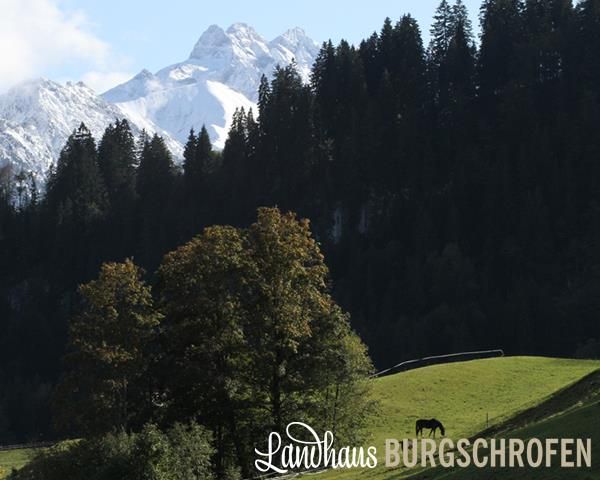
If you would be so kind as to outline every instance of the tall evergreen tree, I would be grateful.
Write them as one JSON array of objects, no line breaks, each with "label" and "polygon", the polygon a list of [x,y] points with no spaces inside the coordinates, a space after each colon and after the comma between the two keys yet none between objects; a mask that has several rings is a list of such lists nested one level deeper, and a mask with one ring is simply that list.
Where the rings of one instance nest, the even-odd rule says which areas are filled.
[{"label": "tall evergreen tree", "polygon": [[206,203],[208,199],[207,191],[209,184],[207,180],[213,157],[212,145],[208,132],[203,125],[197,137],[192,129],[184,150],[183,177],[185,191],[184,195],[189,215],[187,215],[185,219],[187,230],[193,234],[198,232],[208,219],[208,211]]},{"label": "tall evergreen tree", "polygon": [[123,119],[108,126],[100,142],[98,150],[98,163],[112,208],[122,208],[124,203],[132,203],[135,197],[135,179],[137,163],[135,152],[135,141],[127,120]]},{"label": "tall evergreen tree", "polygon": [[263,97],[259,112],[261,135],[261,154],[265,167],[263,185],[271,190],[266,196],[267,204],[289,205],[292,198],[303,197],[310,173],[314,145],[312,122],[312,95],[310,87],[304,84],[297,70],[297,66],[293,63],[284,68],[276,68],[268,93]]},{"label": "tall evergreen tree", "polygon": [[486,99],[497,96],[508,83],[516,78],[520,59],[519,46],[523,40],[522,4],[520,0],[484,0],[480,11],[481,31],[481,42],[478,66],[478,72],[481,95]]},{"label": "tall evergreen tree", "polygon": [[106,216],[108,205],[106,191],[97,161],[97,154],[95,142],[90,132],[83,123],[69,138],[59,157],[56,167],[49,176],[44,204],[44,208],[48,214],[47,218],[50,238],[52,242],[50,249],[53,253],[53,261],[61,267],[54,274],[75,283],[88,278],[100,263],[100,251],[102,241],[98,238],[100,223]]},{"label": "tall evergreen tree", "polygon": [[193,128],[190,132],[184,153],[183,171],[186,188],[189,193],[200,190],[203,188],[212,158],[212,144],[207,129],[203,125],[198,135],[196,138]]},{"label": "tall evergreen tree", "polygon": [[59,224],[71,219],[79,224],[78,226],[87,226],[104,215],[106,211],[106,191],[99,171],[95,141],[86,126],[82,123],[78,129],[69,137],[65,146],[61,152],[56,168],[52,173],[48,181],[46,200],[47,205],[54,213]]},{"label": "tall evergreen tree", "polygon": [[136,184],[136,178],[137,158],[135,148],[135,141],[127,120],[118,120],[106,128],[98,149],[98,164],[106,188],[109,205],[109,213],[105,227],[107,255],[111,258],[121,260],[132,253],[135,241],[134,228],[135,224]]},{"label": "tall evergreen tree", "polygon": [[139,230],[140,234],[138,247],[143,264],[150,267],[155,266],[159,261],[161,256],[174,242],[175,231],[173,227],[174,217],[171,213],[174,206],[173,200],[175,175],[172,157],[162,138],[155,134],[150,141],[146,140],[142,148],[137,176],[137,191],[139,196],[138,211]]},{"label": "tall evergreen tree", "polygon": [[456,0],[452,8],[452,35],[456,35],[456,28],[461,24],[467,44],[471,45],[474,40],[473,29],[472,24],[467,7],[462,0]]},{"label": "tall evergreen tree", "polygon": [[455,12],[447,0],[442,0],[437,8],[434,16],[434,20],[430,29],[430,39],[429,51],[430,61],[434,67],[439,68],[445,56],[450,45],[451,40],[454,35],[455,25]]},{"label": "tall evergreen tree", "polygon": [[380,60],[380,75],[386,68],[389,72],[394,62],[393,55],[394,51],[393,42],[393,24],[391,19],[387,17],[384,22],[383,26],[378,37],[378,53]]}]

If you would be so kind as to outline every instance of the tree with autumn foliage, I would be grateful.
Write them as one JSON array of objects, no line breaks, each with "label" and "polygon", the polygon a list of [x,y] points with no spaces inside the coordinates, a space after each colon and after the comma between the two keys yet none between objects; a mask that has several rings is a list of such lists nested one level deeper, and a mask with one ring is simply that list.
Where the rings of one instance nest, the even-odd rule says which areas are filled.
[{"label": "tree with autumn foliage", "polygon": [[82,303],[81,312],[71,319],[69,350],[64,360],[66,371],[56,393],[57,423],[64,428],[69,428],[87,434],[97,434],[115,430],[127,429],[135,423],[136,417],[149,403],[149,390],[146,376],[150,359],[148,346],[161,316],[155,311],[150,289],[142,279],[142,270],[127,259],[124,263],[106,263],[101,267],[99,278],[79,287]]},{"label": "tree with autumn foliage", "polygon": [[261,445],[271,431],[283,431],[290,421],[305,421],[318,428],[335,431],[340,441],[355,438],[372,410],[366,379],[371,370],[371,364],[364,345],[350,327],[348,318],[334,302],[329,294],[328,271],[318,244],[312,236],[308,220],[298,220],[293,213],[282,214],[277,208],[260,208],[256,222],[246,230],[223,226],[207,228],[200,236],[166,256],[159,270],[160,305],[165,317],[163,332],[165,349],[163,375],[171,421],[184,421],[192,417],[212,429],[215,440],[217,471],[221,478],[229,460],[233,457],[245,475],[250,474],[252,463],[250,445]]}]

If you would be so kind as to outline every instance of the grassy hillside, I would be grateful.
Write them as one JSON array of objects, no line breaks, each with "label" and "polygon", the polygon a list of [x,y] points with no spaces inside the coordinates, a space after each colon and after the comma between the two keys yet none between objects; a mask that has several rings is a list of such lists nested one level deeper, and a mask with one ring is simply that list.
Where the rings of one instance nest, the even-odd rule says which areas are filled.
[{"label": "grassy hillside", "polygon": [[18,469],[27,463],[31,457],[33,451],[29,449],[20,449],[18,450],[0,451],[0,479],[5,478],[10,472],[14,468]]},{"label": "grassy hillside", "polygon": [[[410,478],[416,480],[512,480],[523,478],[530,480],[597,480],[600,476],[600,467],[597,463],[600,453],[600,406],[597,402],[582,407],[542,422],[510,433],[511,438],[575,438],[579,437],[592,438],[592,469],[562,469],[558,467],[521,470],[509,469],[496,469],[492,470],[471,468],[464,470],[459,469],[451,471],[439,469],[430,470]],[[395,478],[393,475],[387,478]]]},{"label": "grassy hillside", "polygon": [[[441,420],[447,428],[446,435],[452,438],[470,437],[487,429],[486,416],[490,417],[488,434],[506,436],[507,431],[512,436],[577,436],[585,435],[598,437],[596,444],[600,447],[600,408],[593,398],[587,398],[585,392],[590,391],[590,384],[563,390],[600,368],[600,362],[529,357],[507,357],[431,366],[374,380],[374,393],[380,404],[380,416],[373,424],[367,444],[376,446],[382,456],[385,438],[413,438],[415,419],[435,417]],[[418,480],[465,479],[511,479],[520,478],[515,471],[490,473],[485,471],[473,472],[426,471],[379,468],[365,471],[330,471],[316,478],[343,480],[387,480],[411,477]],[[0,471],[20,466],[27,461],[30,451],[0,452]],[[540,471],[540,478],[527,474],[527,478],[550,480],[547,472]],[[566,413],[546,420],[549,415],[562,411]],[[584,476],[569,476],[568,479],[587,480]],[[592,458],[599,458],[600,452],[594,450]]]},{"label": "grassy hillside", "polygon": [[[521,438],[525,439],[536,438],[592,438],[592,460],[597,459],[600,454],[600,369],[573,385],[562,390],[537,406],[526,410],[506,421],[480,434],[486,437],[491,436],[509,438]],[[510,480],[521,477],[514,469],[496,469],[492,470],[471,468],[466,470],[445,471],[441,469],[430,470],[414,477],[414,480]],[[600,477],[600,465],[596,462],[592,461],[592,467],[588,469],[579,469],[567,470],[559,467],[532,469],[519,473],[524,478],[535,480],[593,480]]]},{"label": "grassy hillside", "polygon": [[[414,424],[416,419],[435,417],[442,421],[446,427],[446,436],[454,439],[472,436],[486,429],[486,418],[489,414],[489,425],[502,424],[518,413],[529,409],[551,398],[555,393],[600,368],[600,362],[530,357],[507,357],[433,366],[402,373],[377,380],[374,388],[376,397],[381,401],[381,416],[374,424],[368,444],[376,446],[382,456],[385,438],[414,438]],[[391,479],[402,478],[418,473],[402,468],[393,470],[379,467],[369,471],[330,471],[323,476],[328,479]],[[432,472],[427,472],[422,478],[432,479]],[[490,480],[489,474],[481,478]],[[560,436],[567,436],[566,429]],[[513,470],[511,478],[517,478]],[[446,475],[450,472],[439,472]]]}]

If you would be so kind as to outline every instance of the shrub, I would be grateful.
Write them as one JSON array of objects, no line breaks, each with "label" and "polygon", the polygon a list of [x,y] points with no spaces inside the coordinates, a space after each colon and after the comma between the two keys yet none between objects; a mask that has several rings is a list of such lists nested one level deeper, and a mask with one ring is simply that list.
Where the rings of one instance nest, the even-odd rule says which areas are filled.
[{"label": "shrub", "polygon": [[209,480],[213,478],[210,460],[213,454],[210,436],[204,428],[196,424],[183,425],[178,423],[165,433],[150,423],[140,433],[128,434],[123,432],[85,440],[64,442],[38,453],[31,463],[19,471],[12,474],[10,480],[146,480]]}]

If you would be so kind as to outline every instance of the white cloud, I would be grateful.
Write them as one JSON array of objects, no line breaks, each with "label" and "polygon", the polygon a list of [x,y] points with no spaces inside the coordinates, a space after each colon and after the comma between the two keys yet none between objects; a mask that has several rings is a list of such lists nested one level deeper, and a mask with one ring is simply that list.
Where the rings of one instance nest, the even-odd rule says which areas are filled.
[{"label": "white cloud", "polygon": [[132,78],[133,74],[124,72],[108,72],[90,71],[83,75],[82,80],[84,83],[100,94]]},{"label": "white cloud", "polygon": [[[70,62],[79,62],[91,69],[107,70],[110,50],[109,45],[95,36],[89,29],[85,16],[79,12],[69,13],[61,11],[54,0],[0,0],[0,91],[18,82],[36,76],[43,76],[45,71],[50,68],[58,68]],[[95,78],[100,82],[100,75]]]}]

